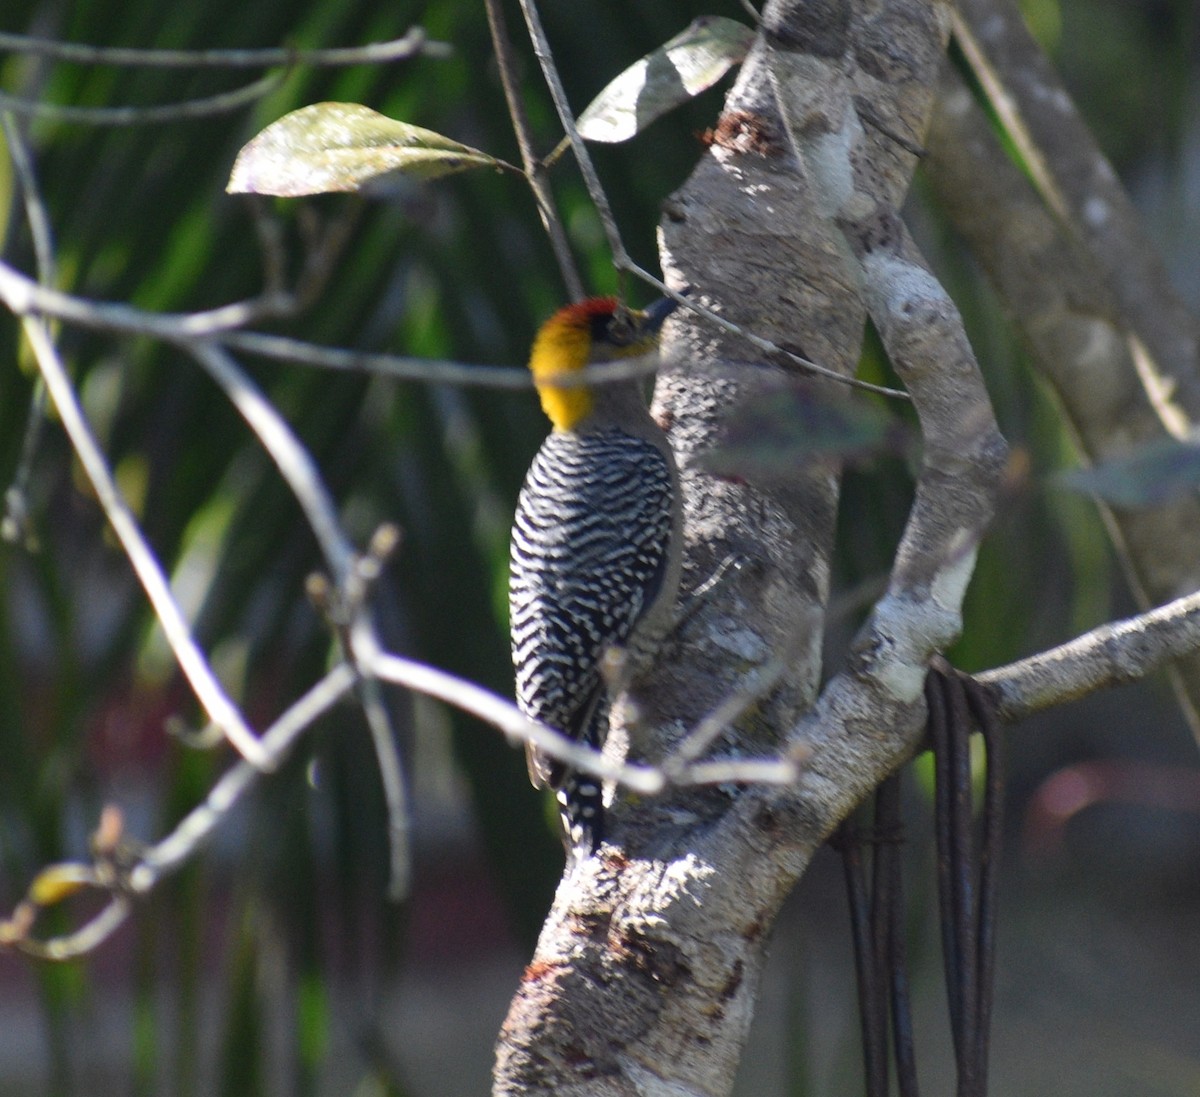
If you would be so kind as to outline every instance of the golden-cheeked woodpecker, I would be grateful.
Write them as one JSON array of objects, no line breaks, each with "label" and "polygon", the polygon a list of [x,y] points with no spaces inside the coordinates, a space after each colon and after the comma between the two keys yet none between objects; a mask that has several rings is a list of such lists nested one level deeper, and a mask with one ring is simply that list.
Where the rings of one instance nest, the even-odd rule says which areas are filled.
[{"label": "golden-cheeked woodpecker", "polygon": [[[624,681],[644,668],[670,626],[679,582],[681,509],[678,474],[670,445],[648,411],[642,377],[569,386],[554,382],[593,363],[656,352],[660,326],[675,304],[666,299],[641,312],[626,309],[610,298],[598,298],[561,308],[542,326],[532,348],[530,366],[542,405],[553,426],[527,473],[518,501],[511,541],[510,614],[517,703],[524,714],[596,749],[602,747],[609,723],[609,684],[602,668],[611,649],[621,650]],[[586,857],[598,849],[604,833],[602,791],[598,779],[575,770],[531,747],[526,751],[533,785],[556,789],[569,857]]]}]

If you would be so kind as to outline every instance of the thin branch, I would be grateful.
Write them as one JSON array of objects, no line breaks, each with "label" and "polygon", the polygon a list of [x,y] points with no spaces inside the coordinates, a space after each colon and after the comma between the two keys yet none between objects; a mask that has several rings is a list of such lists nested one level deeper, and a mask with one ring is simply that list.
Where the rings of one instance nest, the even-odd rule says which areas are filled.
[{"label": "thin branch", "polygon": [[[15,315],[40,315],[119,334],[145,335],[178,343],[209,340],[238,351],[314,367],[349,372],[368,372],[401,380],[525,391],[534,387],[528,368],[491,366],[345,350],[259,332],[235,330],[260,320],[290,315],[296,303],[290,294],[269,292],[263,296],[194,313],[152,313],[119,303],[101,302],[44,287],[8,265],[0,261],[0,299]],[[604,363],[555,379],[563,388],[651,375],[659,368],[655,354]]]},{"label": "thin branch", "polygon": [[606,780],[618,780],[636,792],[650,795],[661,791],[665,783],[663,776],[655,767],[615,763],[603,757],[600,753],[524,716],[513,703],[486,689],[442,670],[385,652],[381,652],[369,659],[360,658],[363,672],[445,702],[498,728],[513,742],[530,742],[549,755],[577,769]]},{"label": "thin branch", "polygon": [[411,884],[411,815],[403,769],[395,737],[395,731],[377,680],[370,678],[360,682],[360,700],[371,736],[385,798],[390,857],[388,898],[397,903],[407,897]]},{"label": "thin branch", "polygon": [[910,401],[910,395],[905,391],[877,385],[846,376],[797,354],[737,325],[701,304],[691,296],[679,293],[666,285],[663,281],[630,260],[625,269],[644,282],[722,330],[739,337],[766,354],[785,358],[805,371],[828,379],[842,385],[895,399]]},{"label": "thin branch", "polygon": [[30,938],[23,938],[13,942],[13,946],[22,953],[38,959],[59,962],[75,959],[92,952],[112,936],[129,917],[133,907],[127,898],[115,895],[94,917],[73,933],[43,941]]},{"label": "thin branch", "polygon": [[289,295],[272,295],[224,305],[210,310],[188,313],[152,313],[122,304],[94,301],[40,285],[7,264],[0,262],[0,298],[15,315],[39,314],[77,323],[90,328],[152,336],[172,340],[212,337],[261,320],[287,315],[294,305]]},{"label": "thin branch", "polygon": [[[469,364],[442,359],[412,358],[334,348],[258,332],[238,332],[220,336],[220,343],[245,352],[313,367],[352,372],[367,372],[399,380],[520,391],[533,389],[532,376],[526,367],[505,367]],[[594,363],[579,370],[551,375],[545,379],[562,388],[580,387],[650,376],[660,369],[658,354],[649,354],[608,362]]]},{"label": "thin branch", "polygon": [[721,734],[768,694],[792,668],[806,630],[796,629],[793,641],[758,669],[741,688],[729,694],[702,719],[695,726],[663,760],[661,767],[665,775],[672,780],[689,769],[711,746]]},{"label": "thin branch", "polygon": [[570,141],[571,147],[591,199],[603,226],[615,266],[622,271],[632,270],[634,265],[624,246],[612,210],[578,128],[554,61],[551,49],[536,8],[535,0],[519,0],[533,48],[562,125]]},{"label": "thin branch", "polygon": [[269,758],[212,671],[193,637],[163,572],[123,498],[79,402],[70,379],[43,321],[26,316],[21,321],[59,416],[100,503],[152,605],[166,637],[182,669],[204,709],[244,758],[258,766],[268,765]]},{"label": "thin branch", "polygon": [[700,786],[734,784],[752,784],[784,786],[793,784],[796,780],[806,756],[804,752],[797,751],[787,758],[766,759],[741,758],[719,759],[693,763],[673,776],[670,783],[680,786]]},{"label": "thin branch", "polygon": [[214,344],[179,342],[180,348],[193,356],[223,389],[233,405],[244,418],[276,465],[298,501],[312,530],[337,586],[341,588],[347,583],[354,565],[355,551],[340,528],[337,512],[312,458],[271,403],[226,351]]},{"label": "thin branch", "polygon": [[[96,301],[40,286],[7,264],[0,262],[0,299],[17,315],[36,313],[103,330],[148,335],[169,340],[217,338],[227,346],[250,353],[330,369],[373,372],[407,380],[516,389],[530,389],[533,384],[527,369],[463,364],[443,360],[417,359],[323,347],[281,336],[238,330],[258,321],[290,315],[297,308],[293,295],[273,293],[195,313],[151,313],[123,304]],[[846,378],[739,327],[691,299],[672,290],[653,275],[632,264],[631,271],[642,280],[719,327],[742,338],[766,353],[782,356],[804,368],[857,389],[904,400],[910,397],[903,391]],[[558,380],[564,387],[649,375],[657,368],[655,355],[638,359],[598,364]]]},{"label": "thin branch", "polygon": [[359,673],[359,661],[364,655],[372,659],[381,649],[369,611],[368,594],[381,574],[385,562],[399,544],[399,529],[385,524],[372,537],[367,553],[358,557],[339,597],[341,605],[330,608],[342,616],[340,635],[346,657],[359,674],[359,697],[372,739],[386,804],[390,859],[388,896],[397,903],[408,895],[411,883],[411,814],[406,783],[395,728],[378,679]]},{"label": "thin branch", "polygon": [[525,176],[533,192],[541,220],[547,233],[569,296],[576,301],[586,296],[582,281],[554,201],[546,165],[535,153],[531,126],[525,106],[517,73],[512,44],[507,29],[500,0],[485,0],[485,7],[502,85],[522,160]]},{"label": "thin branch", "polygon": [[281,84],[286,74],[285,70],[270,73],[243,87],[204,98],[199,98],[178,103],[146,107],[77,107],[26,100],[0,93],[0,109],[19,115],[64,122],[98,126],[125,126],[143,124],[154,124],[199,118],[232,111],[263,98]]},{"label": "thin branch", "polygon": [[[263,779],[266,771],[241,759],[217,781],[203,802],[186,815],[170,834],[144,851],[138,861],[119,884],[121,891],[112,894],[109,903],[94,917],[74,933],[42,941],[23,936],[11,942],[12,946],[27,955],[54,961],[70,960],[91,952],[110,937],[127,920],[133,909],[130,898],[147,896],[163,880],[190,862],[243,797]],[[270,769],[276,769],[286,759],[300,735],[310,728],[316,719],[352,690],[356,675],[347,664],[339,664],[283,713],[262,736],[263,751],[272,759]]]},{"label": "thin branch", "polygon": [[722,329],[745,339],[758,349],[767,353],[781,355],[808,371],[841,384],[893,398],[908,400],[908,393],[856,380],[820,365],[741,328],[689,298],[669,288],[659,279],[636,264],[625,248],[609,203],[582,137],[579,132],[554,61],[550,46],[536,8],[535,0],[520,0],[535,53],[593,204],[604,228],[614,263],[618,271],[630,273]]},{"label": "thin branch", "polygon": [[56,265],[52,227],[46,206],[41,196],[30,150],[19,125],[10,113],[4,112],[0,117],[0,121],[16,175],[20,185],[26,220],[34,250],[39,283],[50,286],[54,280]]},{"label": "thin branch", "polygon": [[305,65],[327,67],[382,63],[422,56],[445,58],[453,55],[453,47],[448,43],[428,40],[422,27],[411,27],[402,38],[355,47],[312,49],[281,47],[258,49],[185,50],[102,47],[44,39],[0,32],[0,51],[44,57],[54,60],[89,65],[104,65],[124,67],[206,68],[252,68]]},{"label": "thin branch", "polygon": [[[330,222],[303,233],[306,246],[303,265],[292,293],[295,310],[301,311],[316,303],[329,280],[336,271],[338,261],[349,242],[366,206],[366,202],[351,202],[344,212]],[[260,199],[250,203],[257,208],[271,208],[268,200]],[[301,216],[300,225],[303,230],[311,218]],[[265,283],[267,296],[273,287],[269,279]],[[280,276],[278,284],[282,286],[285,280]]]},{"label": "thin branch", "polygon": [[999,717],[1010,722],[1079,698],[1103,688],[1137,681],[1176,658],[1200,650],[1200,590],[1146,613],[1091,630],[1066,644],[976,676],[979,683],[997,690]]},{"label": "thin branch", "polygon": [[[335,506],[307,449],[301,444],[276,409],[225,350],[211,343],[180,343],[223,388],[231,402],[242,415],[276,465],[301,506],[334,579],[338,608],[344,617],[346,655],[356,667],[360,649],[374,654],[378,647],[366,599],[369,582],[377,573],[374,559],[359,559],[341,529]],[[361,682],[361,701],[373,741],[388,809],[391,873],[389,892],[396,901],[407,895],[410,877],[408,806],[401,764],[395,748],[395,734],[376,682],[369,677]]]},{"label": "thin branch", "polygon": [[[56,268],[52,227],[38,184],[32,156],[16,118],[5,112],[0,118],[15,174],[20,184],[26,219],[34,251],[39,283],[48,286],[54,281]],[[39,376],[34,385],[18,462],[10,485],[5,492],[3,517],[0,521],[0,538],[11,542],[36,543],[29,512],[28,489],[41,436],[45,425],[46,389],[44,380]]]},{"label": "thin branch", "polygon": [[604,780],[612,780],[642,795],[658,795],[670,784],[680,785],[721,784],[726,782],[788,784],[796,779],[797,763],[789,759],[733,759],[694,763],[668,778],[658,766],[614,762],[597,751],[525,716],[512,702],[476,684],[436,668],[381,651],[368,659],[359,652],[360,666],[365,673],[443,701],[494,726],[514,742],[528,742],[572,768]]},{"label": "thin branch", "polygon": [[[191,811],[176,827],[173,832],[146,851],[138,864],[129,874],[128,888],[134,895],[144,895],[151,891],[161,879],[177,871],[187,863],[234,807],[262,779],[263,773],[243,761],[239,761],[226,772],[211,789],[203,802]],[[277,769],[289,755],[299,737],[312,727],[315,720],[351,691],[356,680],[355,671],[348,665],[343,663],[336,666],[284,712],[264,733],[260,741],[261,748],[269,760],[271,770]]]}]

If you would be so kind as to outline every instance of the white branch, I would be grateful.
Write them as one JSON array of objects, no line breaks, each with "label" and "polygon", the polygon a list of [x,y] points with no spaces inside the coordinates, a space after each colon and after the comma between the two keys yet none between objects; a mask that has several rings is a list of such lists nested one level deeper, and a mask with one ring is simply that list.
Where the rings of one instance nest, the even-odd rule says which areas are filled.
[{"label": "white branch", "polygon": [[1101,626],[1057,647],[976,676],[980,682],[997,690],[1002,718],[1011,722],[1057,705],[1066,703],[1107,687],[1139,680],[1176,658],[1200,651],[1200,590],[1135,617]]},{"label": "white branch", "polygon": [[169,583],[122,496],[86,418],[67,373],[43,321],[25,316],[21,321],[59,415],[100,502],[151,603],[180,666],[210,719],[218,726],[243,757],[258,767],[270,765],[270,759],[213,673],[195,640],[171,591]]},{"label": "white branch", "polygon": [[191,354],[220,385],[234,406],[246,421],[274,462],[298,501],[316,538],[336,585],[343,588],[352,572],[355,552],[340,528],[337,512],[310,455],[275,408],[226,351],[212,344],[179,341],[180,348]]}]

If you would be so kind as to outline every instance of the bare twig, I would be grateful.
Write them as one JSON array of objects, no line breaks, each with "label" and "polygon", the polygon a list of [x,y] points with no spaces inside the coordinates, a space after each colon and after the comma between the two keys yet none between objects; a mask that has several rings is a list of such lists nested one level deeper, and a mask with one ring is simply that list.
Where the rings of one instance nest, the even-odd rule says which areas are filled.
[{"label": "bare twig", "polygon": [[512,45],[507,29],[500,0],[485,0],[488,22],[509,114],[520,151],[525,176],[534,194],[540,218],[548,236],[569,296],[577,301],[585,296],[583,284],[554,201],[545,163],[537,157],[532,136],[532,129],[525,106],[516,70]]},{"label": "bare twig", "polygon": [[341,529],[336,509],[311,456],[298,440],[276,409],[227,352],[214,344],[180,342],[180,347],[195,358],[223,389],[231,402],[251,427],[263,447],[271,457],[299,503],[312,530],[336,584],[340,588],[347,583],[354,565],[354,549]]},{"label": "bare twig", "polygon": [[618,780],[639,793],[652,794],[661,790],[664,784],[663,776],[652,766],[619,765],[602,757],[598,752],[524,716],[513,703],[482,687],[439,669],[388,653],[381,652],[371,659],[361,662],[364,672],[445,702],[498,728],[513,742],[531,742],[546,753],[574,768],[608,780]]},{"label": "bare twig", "polygon": [[[20,184],[26,219],[33,246],[40,284],[49,285],[53,282],[56,268],[51,224],[38,185],[32,156],[18,123],[12,115],[5,113],[0,118],[16,176]],[[30,545],[36,544],[30,519],[28,488],[40,439],[45,423],[46,389],[44,380],[39,376],[36,380],[26,421],[19,460],[10,485],[5,492],[3,518],[0,522],[0,539]]]},{"label": "bare twig", "polygon": [[48,213],[41,197],[32,156],[21,129],[11,114],[4,112],[0,117],[4,135],[21,190],[25,211],[25,216],[34,250],[39,282],[44,285],[52,285],[56,268],[53,234]]},{"label": "bare twig", "polygon": [[371,617],[368,599],[371,588],[380,576],[384,563],[399,543],[399,531],[395,526],[383,525],[373,535],[367,553],[357,557],[344,583],[336,590],[329,591],[326,609],[337,632],[346,658],[359,677],[358,695],[372,739],[385,799],[390,853],[389,898],[398,902],[408,894],[411,881],[410,813],[407,789],[395,728],[378,679],[361,671],[362,661],[370,662],[381,650]]},{"label": "bare twig", "polygon": [[[277,335],[237,330],[260,320],[291,315],[297,303],[290,294],[270,291],[259,297],[193,313],[152,313],[125,304],[96,301],[45,287],[0,261],[0,300],[16,315],[38,314],[98,330],[134,335],[146,335],[178,343],[208,340],[245,353],[326,369],[372,373],[400,380],[518,390],[532,389],[532,379],[527,368],[477,365],[445,360],[403,357],[327,347]],[[654,374],[658,367],[656,355],[593,365],[554,380],[564,387],[601,383]]]},{"label": "bare twig", "polygon": [[217,781],[203,802],[186,815],[170,834],[143,852],[135,864],[114,883],[109,902],[98,914],[73,933],[41,942],[25,935],[12,941],[11,946],[28,955],[55,961],[69,960],[92,951],[110,937],[126,920],[132,911],[131,899],[149,894],[159,883],[191,861],[242,798],[263,779],[266,770],[274,770],[287,758],[299,737],[312,726],[316,719],[349,693],[356,679],[353,671],[347,664],[339,664],[284,712],[266,731],[259,743],[271,764],[264,768],[240,759]]},{"label": "bare twig", "polygon": [[[180,343],[214,377],[250,426],[298,500],[333,576],[340,610],[344,615],[346,655],[353,666],[359,667],[359,650],[374,653],[378,649],[366,597],[370,579],[363,568],[374,569],[356,556],[339,523],[337,511],[312,458],[271,403],[224,349],[210,343]],[[361,682],[361,700],[376,752],[388,808],[391,867],[390,893],[397,900],[407,893],[409,882],[408,808],[401,764],[395,748],[395,734],[375,681],[368,677]]]},{"label": "bare twig", "polygon": [[804,752],[795,752],[794,757],[782,758],[738,758],[718,759],[693,763],[680,770],[670,783],[681,786],[693,786],[739,784],[751,784],[785,786],[795,782],[800,771],[805,757]]},{"label": "bare twig", "polygon": [[734,324],[696,301],[669,288],[661,280],[639,266],[628,253],[621,238],[611,207],[582,137],[579,133],[546,36],[534,0],[520,0],[535,53],[589,194],[605,232],[614,264],[620,272],[630,273],[722,329],[742,337],[759,350],[784,357],[808,371],[841,384],[894,398],[908,400],[905,392],[856,380],[800,356]]},{"label": "bare twig", "polygon": [[999,699],[998,712],[1001,718],[1011,722],[1108,687],[1138,680],[1174,659],[1200,650],[1200,590],[1133,618],[1103,625],[1063,645],[976,676],[979,683],[996,689]]},{"label": "bare twig", "polygon": [[732,759],[690,764],[668,778],[658,766],[616,762],[551,728],[529,719],[511,702],[475,684],[444,671],[382,651],[370,659],[361,659],[363,672],[445,702],[498,728],[513,742],[530,742],[547,754],[577,770],[605,780],[614,781],[642,795],[656,795],[670,784],[719,784],[730,782],[786,784],[795,779],[796,765],[788,759]]},{"label": "bare twig", "polygon": [[[237,762],[217,781],[202,803],[192,810],[169,835],[147,850],[129,874],[128,888],[135,895],[146,895],[162,878],[177,871],[192,858],[239,801],[262,779],[262,774],[245,762]],[[355,680],[355,673],[347,664],[338,664],[295,702],[265,731],[260,741],[262,749],[270,761],[269,770],[277,769],[288,756],[299,738],[310,729],[317,719],[352,690]]]},{"label": "bare twig", "polygon": [[78,958],[92,952],[107,940],[129,917],[133,907],[127,898],[117,895],[112,897],[102,910],[77,930],[69,934],[43,941],[27,937],[14,942],[14,947],[21,952],[38,959],[59,962]]},{"label": "bare twig", "polygon": [[370,733],[383,788],[386,807],[390,858],[388,897],[395,903],[407,897],[411,884],[411,816],[405,779],[394,728],[382,695],[379,682],[374,679],[364,679],[360,685],[360,700]]},{"label": "bare twig", "polygon": [[[741,688],[729,694],[696,725],[663,760],[661,767],[665,775],[672,779],[689,770],[694,773],[696,761],[707,751],[720,735],[773,689],[792,668],[803,637],[812,625],[806,621],[806,629],[796,629],[793,643],[787,645],[753,673]],[[793,766],[798,759],[793,756],[789,761]]]},{"label": "bare twig", "polygon": [[846,376],[834,370],[805,358],[730,321],[703,305],[692,297],[681,294],[670,288],[660,279],[629,260],[625,269],[643,281],[715,326],[746,341],[752,346],[766,354],[783,358],[807,372],[826,378],[838,384],[892,398],[908,401],[911,397],[905,391],[877,385]]},{"label": "bare twig", "polygon": [[77,107],[26,100],[0,93],[0,109],[19,115],[94,126],[123,126],[181,121],[230,112],[264,97],[281,84],[286,72],[272,72],[249,84],[234,90],[178,103],[152,106],[104,107]]},{"label": "bare twig", "polygon": [[[123,304],[95,301],[42,287],[6,264],[0,262],[0,297],[15,314],[39,313],[97,329],[150,335],[175,341],[217,337],[227,345],[243,351],[325,368],[385,373],[400,379],[518,389],[531,388],[532,382],[526,369],[467,365],[452,362],[374,354],[318,346],[280,336],[237,330],[261,320],[290,315],[298,305],[292,294],[269,292],[259,297],[193,313],[151,313]],[[840,376],[734,324],[690,298],[670,289],[659,279],[633,264],[630,269],[635,275],[719,327],[742,338],[765,353],[779,355],[815,373],[865,391],[907,400],[908,393]],[[599,364],[560,379],[562,386],[592,384],[655,372],[655,355],[636,360]]]},{"label": "bare twig", "polygon": [[123,304],[98,302],[39,285],[7,264],[0,262],[0,298],[15,315],[39,314],[77,323],[95,329],[146,335],[172,340],[207,338],[237,329],[260,320],[288,315],[295,305],[289,295],[272,295],[228,304],[209,310],[190,313],[151,313]]},{"label": "bare twig", "polygon": [[173,652],[202,706],[242,756],[258,767],[270,765],[270,759],[215,676],[193,637],[163,572],[123,498],[79,402],[73,386],[43,321],[26,315],[21,321],[59,416],[106,515],[147,594]]},{"label": "bare twig", "polygon": [[[247,331],[220,334],[219,343],[243,352],[312,367],[350,372],[365,372],[398,380],[520,391],[533,389],[533,381],[527,367],[507,367],[471,364],[441,359],[417,358],[349,350],[319,345],[272,334]],[[652,375],[661,367],[658,355],[651,355],[593,364],[575,372],[558,374],[546,379],[563,388],[599,384]]]},{"label": "bare twig", "polygon": [[610,205],[582,137],[579,132],[536,7],[535,0],[519,0],[533,48],[562,125],[570,141],[572,150],[593,204],[601,221],[615,265],[622,271],[633,270],[633,263],[625,248]]},{"label": "bare twig", "polygon": [[418,55],[440,58],[452,57],[453,47],[448,43],[428,40],[422,27],[413,27],[401,38],[355,47],[312,49],[281,47],[258,49],[181,50],[104,47],[58,41],[0,32],[0,51],[44,57],[52,60],[91,65],[107,65],[125,67],[204,68],[252,68],[305,65],[326,67],[383,63],[411,58]]}]

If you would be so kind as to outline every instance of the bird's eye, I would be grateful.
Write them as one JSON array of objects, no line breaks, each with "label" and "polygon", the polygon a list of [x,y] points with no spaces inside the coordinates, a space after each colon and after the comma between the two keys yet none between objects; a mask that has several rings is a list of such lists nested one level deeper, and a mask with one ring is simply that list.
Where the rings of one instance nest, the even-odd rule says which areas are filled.
[{"label": "bird's eye", "polygon": [[617,346],[623,346],[632,343],[636,337],[637,332],[631,316],[625,309],[615,313],[609,323],[606,334],[608,341]]}]

